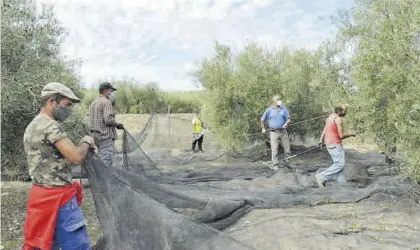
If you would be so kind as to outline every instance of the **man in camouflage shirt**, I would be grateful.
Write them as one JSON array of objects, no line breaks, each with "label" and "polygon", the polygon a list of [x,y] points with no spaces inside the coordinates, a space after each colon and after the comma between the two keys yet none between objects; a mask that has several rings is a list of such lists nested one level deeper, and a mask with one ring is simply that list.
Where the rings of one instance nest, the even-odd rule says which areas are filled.
[{"label": "man in camouflage shirt", "polygon": [[90,132],[96,143],[98,147],[101,160],[109,166],[112,166],[113,159],[113,155],[116,153],[115,142],[118,138],[117,134],[116,129],[124,129],[123,124],[117,123],[115,119],[116,115],[115,107],[110,99],[113,99],[114,94],[117,89],[113,87],[109,82],[105,82],[99,85],[99,96],[90,104],[89,109]]},{"label": "man in camouflage shirt", "polygon": [[81,100],[67,87],[58,82],[47,83],[41,92],[42,108],[40,112],[27,127],[24,134],[24,149],[26,154],[29,170],[29,174],[33,182],[28,201],[27,217],[25,223],[25,244],[23,249],[50,249],[52,244],[53,249],[72,247],[79,249],[90,249],[90,244],[87,233],[82,211],[78,204],[82,201],[77,199],[82,189],[79,183],[73,181],[71,169],[69,164],[81,164],[89,149],[95,147],[93,137],[85,136],[76,147],[68,137],[61,124],[72,112],[73,103],[77,103]]}]

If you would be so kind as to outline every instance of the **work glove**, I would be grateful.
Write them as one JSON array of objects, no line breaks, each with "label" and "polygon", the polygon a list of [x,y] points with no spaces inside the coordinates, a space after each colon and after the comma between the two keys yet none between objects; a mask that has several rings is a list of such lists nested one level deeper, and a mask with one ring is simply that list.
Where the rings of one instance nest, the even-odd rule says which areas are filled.
[{"label": "work glove", "polygon": [[117,124],[116,127],[118,129],[124,129],[124,128],[123,124],[119,123],[121,124]]},{"label": "work glove", "polygon": [[323,147],[323,143],[321,142],[318,143],[319,148],[322,148]]},{"label": "work glove", "polygon": [[264,127],[262,130],[263,135],[264,134],[266,133],[266,129]]},{"label": "work glove", "polygon": [[90,145],[95,145],[94,137],[93,139],[91,136],[85,135],[80,141],[80,143],[83,143],[84,142]]},{"label": "work glove", "polygon": [[94,138],[91,138],[93,137],[85,135],[87,136],[85,136],[81,139],[80,143],[85,143],[89,144],[90,150],[91,148],[94,152],[98,152],[97,146],[96,146]]}]

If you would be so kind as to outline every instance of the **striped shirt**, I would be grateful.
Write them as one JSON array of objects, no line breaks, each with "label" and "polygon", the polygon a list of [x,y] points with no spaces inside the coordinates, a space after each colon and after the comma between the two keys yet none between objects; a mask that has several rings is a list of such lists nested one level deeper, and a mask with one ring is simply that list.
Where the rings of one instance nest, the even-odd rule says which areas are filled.
[{"label": "striped shirt", "polygon": [[89,109],[89,125],[92,137],[98,140],[102,140],[111,138],[116,140],[118,137],[115,126],[117,125],[115,118],[116,116],[116,112],[114,107],[111,101],[104,96],[100,95],[90,104]]}]

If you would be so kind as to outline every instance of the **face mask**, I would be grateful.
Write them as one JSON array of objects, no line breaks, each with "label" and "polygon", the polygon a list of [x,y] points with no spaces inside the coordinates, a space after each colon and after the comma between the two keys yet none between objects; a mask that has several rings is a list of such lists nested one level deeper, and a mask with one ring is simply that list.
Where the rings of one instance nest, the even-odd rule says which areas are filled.
[{"label": "face mask", "polygon": [[115,92],[111,92],[108,97],[109,100],[114,101],[115,99]]},{"label": "face mask", "polygon": [[278,100],[276,104],[279,106],[281,106],[282,105],[282,101],[280,100]]},{"label": "face mask", "polygon": [[58,105],[57,105],[55,109],[53,111],[53,115],[56,120],[62,122],[68,118],[71,114],[72,113],[72,109],[66,106]]}]

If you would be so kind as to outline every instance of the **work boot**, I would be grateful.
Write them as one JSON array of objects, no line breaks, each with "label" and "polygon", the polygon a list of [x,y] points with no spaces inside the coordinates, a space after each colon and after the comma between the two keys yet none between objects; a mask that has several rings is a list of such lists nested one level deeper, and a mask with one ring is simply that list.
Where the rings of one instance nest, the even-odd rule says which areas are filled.
[{"label": "work boot", "polygon": [[290,157],[290,153],[287,153],[284,155],[283,164],[286,168],[292,169],[292,167],[290,159],[287,158]]},{"label": "work boot", "polygon": [[283,163],[286,168],[292,169],[292,165],[290,161],[291,160],[284,160]]}]

